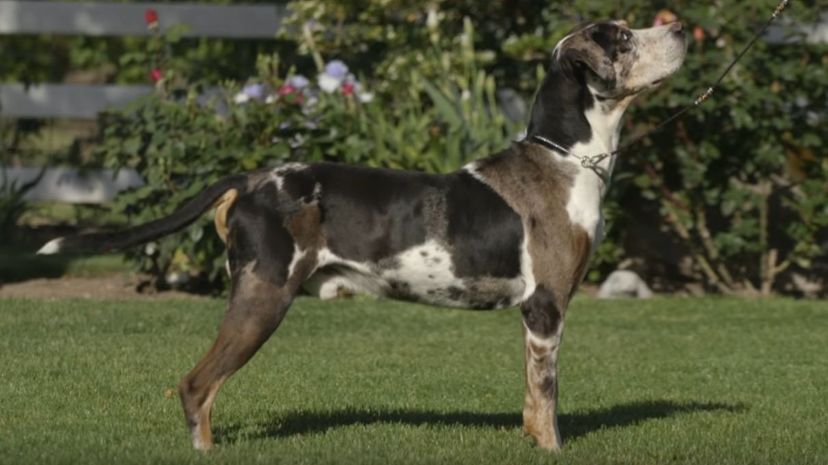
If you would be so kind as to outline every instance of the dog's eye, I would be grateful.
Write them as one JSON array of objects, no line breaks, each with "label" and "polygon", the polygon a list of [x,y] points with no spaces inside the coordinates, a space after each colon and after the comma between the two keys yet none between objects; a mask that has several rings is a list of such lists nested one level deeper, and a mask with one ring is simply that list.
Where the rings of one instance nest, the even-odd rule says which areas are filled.
[{"label": "dog's eye", "polygon": [[618,38],[618,50],[622,53],[629,52],[632,48],[631,40],[632,38],[632,33],[628,31],[620,31]]}]

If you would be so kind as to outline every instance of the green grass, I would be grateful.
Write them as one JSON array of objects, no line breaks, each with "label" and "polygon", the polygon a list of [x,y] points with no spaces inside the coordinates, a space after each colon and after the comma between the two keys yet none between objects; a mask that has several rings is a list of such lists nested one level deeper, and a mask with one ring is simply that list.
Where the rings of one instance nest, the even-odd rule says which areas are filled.
[{"label": "green grass", "polygon": [[521,327],[518,311],[470,312],[364,299],[329,303],[300,298],[277,333],[247,367],[230,380],[219,395],[213,417],[219,446],[206,456],[191,450],[177,398],[170,392],[212,341],[223,307],[222,301],[0,301],[0,463],[169,464],[256,463],[434,463],[507,464],[530,463],[595,464],[823,464],[828,462],[828,351],[828,304],[821,302],[716,300],[576,301],[570,310],[560,362],[561,426],[566,446],[558,456],[536,449],[520,430],[523,391]]}]

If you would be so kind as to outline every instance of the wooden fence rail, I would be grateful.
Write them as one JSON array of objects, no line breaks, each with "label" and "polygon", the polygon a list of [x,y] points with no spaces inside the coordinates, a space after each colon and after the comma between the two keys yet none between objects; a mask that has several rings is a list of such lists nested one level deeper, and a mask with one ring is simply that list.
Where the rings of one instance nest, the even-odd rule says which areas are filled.
[{"label": "wooden fence rail", "polygon": [[[273,39],[287,13],[284,2],[271,5],[209,5],[193,3],[132,2],[128,3],[15,0],[0,0],[0,36],[6,35],[141,36],[149,35],[143,14],[151,8],[158,12],[160,28],[165,29],[178,24],[188,24],[187,37],[242,39]],[[18,83],[0,83],[0,118],[59,118],[92,119],[104,110],[121,105],[152,92],[152,87],[147,85],[85,85],[52,83],[26,87]],[[102,172],[82,175],[71,169],[57,168],[49,171],[31,197],[73,202],[103,202],[108,200],[120,189],[141,184],[136,173],[126,173],[119,180],[111,179],[112,173]],[[786,24],[803,35],[807,43],[828,43],[828,11],[824,11],[812,24]],[[791,28],[779,23],[770,30],[765,40],[778,43],[790,40],[788,33]],[[9,179],[23,180],[34,175],[31,169],[15,169],[7,172]]]},{"label": "wooden fence rail", "polygon": [[[138,36],[150,35],[143,14],[150,8],[158,12],[160,28],[165,29],[181,23],[188,26],[185,37],[240,39],[274,39],[287,12],[284,4],[266,5],[209,5],[190,3],[133,2],[129,3],[0,0],[0,39],[4,35]],[[153,91],[151,85],[91,85],[48,83],[25,87],[19,83],[0,83],[0,118],[50,118],[93,119],[104,110],[123,105]],[[49,167],[38,184],[25,198],[32,200],[50,200],[71,203],[100,203],[110,201],[119,190],[143,185],[140,176],[132,170],[122,170],[116,174],[110,170],[82,172],[70,167]],[[1,167],[0,190],[4,180],[19,185],[35,177],[40,170],[32,167]]]},{"label": "wooden fence rail", "polygon": [[192,3],[164,3],[148,2],[126,3],[0,0],[0,34],[40,34],[90,36],[145,36],[150,34],[144,21],[144,12],[151,7],[159,13],[159,24],[162,29],[178,24],[187,24],[189,29],[185,36],[239,39],[265,39],[274,38],[286,13],[286,5],[208,5]]},{"label": "wooden fence rail", "polygon": [[149,85],[93,85],[71,84],[44,84],[25,87],[21,84],[0,84],[0,116],[15,118],[52,118],[95,119],[97,115],[107,109],[123,105],[138,98],[152,93],[153,87]]}]

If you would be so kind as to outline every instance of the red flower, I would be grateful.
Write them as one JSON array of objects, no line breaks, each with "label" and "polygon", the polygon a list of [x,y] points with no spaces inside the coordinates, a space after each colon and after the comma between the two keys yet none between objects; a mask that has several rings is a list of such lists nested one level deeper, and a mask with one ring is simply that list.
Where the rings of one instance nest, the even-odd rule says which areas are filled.
[{"label": "red flower", "polygon": [[154,9],[150,8],[144,11],[145,21],[148,26],[152,27],[157,25],[158,19],[158,12]]},{"label": "red flower", "polygon": [[155,68],[151,70],[150,74],[150,78],[151,78],[153,82],[157,82],[161,80],[164,76],[163,77],[163,72],[160,68]]},{"label": "red flower", "polygon": [[288,84],[283,84],[277,91],[278,96],[283,96],[291,94],[297,91],[296,90],[293,86],[292,86]]},{"label": "red flower", "polygon": [[344,82],[346,83],[343,83],[341,88],[342,94],[348,96],[353,95],[355,90],[355,86],[354,83],[348,82]]},{"label": "red flower", "polygon": [[284,84],[278,88],[276,92],[278,96],[283,98],[287,103],[301,105],[305,100],[305,96],[301,90],[289,84]]}]

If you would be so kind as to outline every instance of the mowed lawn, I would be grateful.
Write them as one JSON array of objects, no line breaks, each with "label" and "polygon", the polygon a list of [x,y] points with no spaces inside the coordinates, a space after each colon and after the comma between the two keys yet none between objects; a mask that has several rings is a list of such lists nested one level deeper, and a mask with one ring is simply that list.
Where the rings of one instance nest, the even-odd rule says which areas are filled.
[{"label": "mowed lawn", "polygon": [[219,446],[207,455],[191,450],[174,387],[211,343],[224,307],[223,301],[44,301],[0,300],[0,464],[116,464],[306,463],[403,464],[407,463],[510,464],[554,463],[571,464],[827,464],[828,455],[828,302],[758,301],[720,299],[627,301],[576,300],[568,313],[560,363],[560,423],[566,445],[559,455],[538,450],[520,431],[523,390],[521,324],[518,310],[484,312],[444,309],[364,298],[330,302],[299,298],[272,340],[221,390],[212,416]]}]

